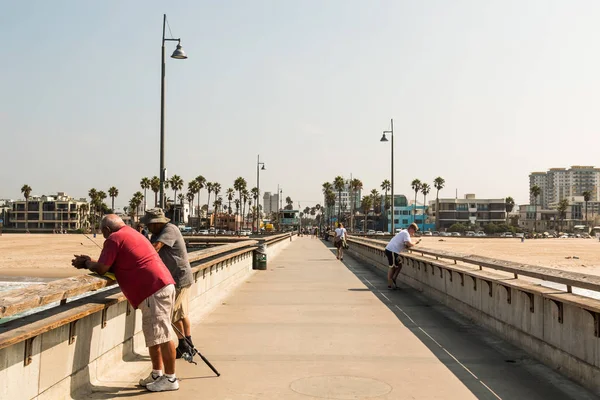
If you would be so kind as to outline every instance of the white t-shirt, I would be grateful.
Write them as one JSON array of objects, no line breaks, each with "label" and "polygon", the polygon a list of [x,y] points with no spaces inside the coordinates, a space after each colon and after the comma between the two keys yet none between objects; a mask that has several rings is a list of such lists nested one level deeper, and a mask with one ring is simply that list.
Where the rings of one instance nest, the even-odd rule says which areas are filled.
[{"label": "white t-shirt", "polygon": [[406,230],[402,230],[390,240],[385,249],[395,253],[400,253],[406,251],[406,247],[405,242],[411,242],[411,238],[409,232]]},{"label": "white t-shirt", "polygon": [[337,228],[335,229],[336,237],[343,239],[346,235],[346,229],[344,228]]}]

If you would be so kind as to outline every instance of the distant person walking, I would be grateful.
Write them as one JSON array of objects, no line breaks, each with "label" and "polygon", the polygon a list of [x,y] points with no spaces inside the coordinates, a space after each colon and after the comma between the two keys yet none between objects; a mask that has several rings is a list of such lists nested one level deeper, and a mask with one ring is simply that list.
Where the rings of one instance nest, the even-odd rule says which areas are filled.
[{"label": "distant person walking", "polygon": [[339,223],[338,228],[335,229],[335,233],[334,244],[337,249],[337,259],[343,261],[343,248],[345,240],[346,240],[347,232],[342,223]]},{"label": "distant person walking", "polygon": [[175,362],[176,352],[173,340],[175,336],[171,324],[171,317],[175,293],[174,280],[150,242],[132,228],[126,225],[118,215],[108,214],[101,219],[100,228],[105,240],[99,259],[95,261],[86,255],[76,255],[71,264],[78,269],[88,269],[101,275],[110,271],[114,274],[123,293],[132,306],[141,310],[142,318],[142,329],[146,345],[149,349],[153,369],[147,378],[140,380],[140,385],[152,391],[178,390],[179,383],[175,375]]},{"label": "distant person walking", "polygon": [[420,242],[420,240],[415,243],[411,242],[411,238],[419,229],[417,224],[413,223],[405,230],[402,230],[390,240],[385,249],[385,253],[387,257],[389,266],[388,273],[388,289],[397,289],[397,285],[396,280],[402,268],[401,260],[399,254],[406,251]]},{"label": "distant person walking", "polygon": [[[143,220],[152,234],[151,243],[170,272],[175,282],[176,293],[173,308],[172,322],[184,335],[191,343],[191,325],[189,317],[189,288],[193,282],[193,278],[190,264],[188,258],[185,242],[179,228],[170,222],[170,219],[166,217],[162,209],[157,208],[146,211]],[[177,358],[181,358],[184,353],[192,354],[192,351],[182,335],[176,332],[179,341],[177,349]]]}]

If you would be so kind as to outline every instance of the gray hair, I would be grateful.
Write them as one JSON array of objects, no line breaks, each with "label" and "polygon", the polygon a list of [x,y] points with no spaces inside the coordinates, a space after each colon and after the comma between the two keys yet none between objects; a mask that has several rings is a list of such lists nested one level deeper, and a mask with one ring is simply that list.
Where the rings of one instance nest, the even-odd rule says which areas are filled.
[{"label": "gray hair", "polygon": [[102,228],[107,227],[111,232],[115,232],[116,231],[125,225],[124,221],[118,215],[114,214],[107,214],[102,218],[100,226],[102,230]]}]

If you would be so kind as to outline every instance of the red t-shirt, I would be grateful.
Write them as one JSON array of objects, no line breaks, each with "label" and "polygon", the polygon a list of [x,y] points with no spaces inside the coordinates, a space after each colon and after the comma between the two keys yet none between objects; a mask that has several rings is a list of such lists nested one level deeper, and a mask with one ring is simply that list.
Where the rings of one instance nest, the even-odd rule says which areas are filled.
[{"label": "red t-shirt", "polygon": [[140,233],[128,226],[124,226],[106,239],[98,262],[111,267],[110,271],[114,273],[123,293],[135,309],[145,299],[167,285],[175,283],[169,271],[160,258],[157,252],[148,240]]}]

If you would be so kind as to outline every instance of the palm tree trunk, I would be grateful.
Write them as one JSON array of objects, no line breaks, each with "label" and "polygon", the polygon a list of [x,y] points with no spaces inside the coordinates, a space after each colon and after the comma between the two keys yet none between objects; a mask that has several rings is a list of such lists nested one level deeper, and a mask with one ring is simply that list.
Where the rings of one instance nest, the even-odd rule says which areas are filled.
[{"label": "palm tree trunk", "polygon": [[440,227],[439,220],[440,215],[439,204],[439,188],[436,193],[436,231],[439,231]]},{"label": "palm tree trunk", "polygon": [[26,196],[25,201],[25,227],[27,233],[28,231],[28,199]]},{"label": "palm tree trunk", "polygon": [[111,196],[111,203],[112,211],[114,214],[115,209],[114,211],[114,196]]},{"label": "palm tree trunk", "polygon": [[210,190],[208,193],[207,204],[207,226],[210,228],[209,210],[210,200],[210,192],[211,194]]},{"label": "palm tree trunk", "polygon": [[157,207],[158,203],[158,197],[157,199],[158,193],[159,192],[154,192],[155,194],[155,206],[153,207]]}]

